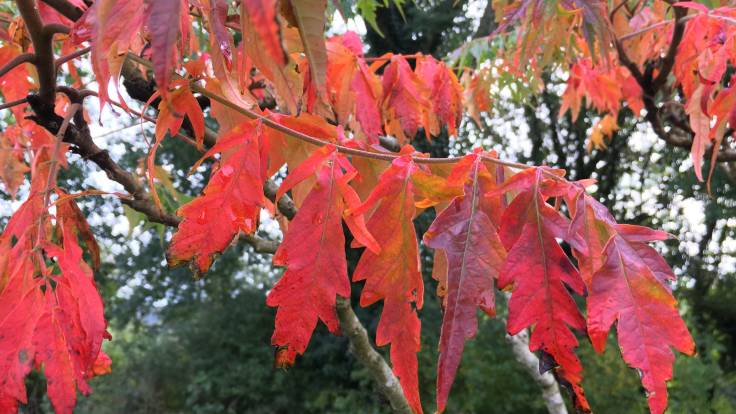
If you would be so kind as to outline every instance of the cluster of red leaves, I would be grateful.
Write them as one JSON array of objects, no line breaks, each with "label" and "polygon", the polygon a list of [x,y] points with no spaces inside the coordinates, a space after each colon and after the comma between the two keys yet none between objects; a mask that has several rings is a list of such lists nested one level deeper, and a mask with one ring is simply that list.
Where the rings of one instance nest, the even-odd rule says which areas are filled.
[{"label": "cluster of red leaves", "polygon": [[[676,7],[688,8],[689,14],[683,37],[677,50],[673,71],[675,78],[672,86],[681,90],[685,103],[684,110],[687,114],[694,137],[691,149],[691,156],[696,176],[703,181],[702,165],[706,150],[710,147],[710,176],[713,171],[720,147],[728,129],[736,123],[734,79],[728,77],[727,68],[736,62],[736,47],[734,43],[736,10],[732,7],[722,7],[710,10],[698,2],[678,2],[671,5],[664,1],[656,0],[650,4],[635,7],[633,11],[619,10],[612,15],[611,30],[616,37],[626,39],[619,42],[621,50],[642,72],[646,71],[646,65],[666,55],[672,35],[672,24],[666,24]],[[574,118],[578,113],[583,99],[604,117],[592,130],[591,146],[605,147],[604,137],[610,139],[617,127],[615,120],[623,100],[637,117],[643,107],[641,89],[628,70],[619,65],[615,53],[593,64],[595,57],[578,39],[578,49],[583,58],[576,58],[571,67],[560,113],[570,109]],[[536,45],[538,54],[541,46]]]},{"label": "cluster of red leaves", "polygon": [[[71,413],[75,405],[77,391],[87,394],[91,391],[87,381],[94,376],[109,373],[111,361],[101,349],[103,339],[109,339],[103,312],[103,304],[94,282],[92,269],[84,258],[80,240],[84,245],[94,267],[99,266],[99,250],[83,214],[74,201],[55,186],[55,165],[64,165],[66,146],[55,144],[55,138],[40,128],[26,124],[23,132],[32,155],[32,179],[28,198],[13,215],[0,236],[0,412],[17,412],[18,402],[27,403],[24,378],[32,368],[43,371],[46,377],[49,399],[57,413]],[[50,192],[56,193],[55,215],[47,214]]]},{"label": "cluster of red leaves", "polygon": [[711,11],[694,2],[682,2],[680,6],[691,8],[698,15],[688,22],[676,59],[674,71],[678,83],[687,101],[686,109],[694,136],[691,155],[696,175],[702,181],[702,163],[706,148],[712,146],[710,169],[712,175],[715,161],[727,128],[736,126],[736,114],[734,110],[736,99],[735,78],[725,79],[728,66],[736,63],[736,45],[734,38],[736,34],[736,26],[733,22],[736,17],[736,8],[719,8]]},{"label": "cluster of red leaves", "polygon": [[[474,119],[491,106],[486,93],[492,80],[488,69],[464,75],[465,92],[453,72],[433,57],[388,55],[369,62],[358,37],[351,33],[323,40],[326,1],[241,0],[238,17],[229,15],[229,1],[144,0],[98,0],[87,10],[61,48],[89,42],[102,104],[108,102],[107,83],[118,80],[126,51],[150,56],[161,97],[155,143],[149,158],[149,174],[153,174],[153,153],[167,134],[178,134],[186,115],[201,146],[205,120],[187,82],[204,79],[208,90],[244,107],[251,108],[271,96],[283,113],[260,112],[265,120],[247,120],[231,108],[213,101],[211,109],[223,132],[201,160],[216,158],[203,194],[177,211],[182,220],[172,239],[167,256],[171,266],[191,261],[200,273],[239,235],[256,233],[262,208],[275,211],[263,194],[263,182],[286,164],[290,170],[276,197],[290,191],[299,211],[290,224],[282,223],[284,239],[272,261],[286,270],[266,301],[278,308],[272,344],[279,347],[278,362],[289,366],[306,348],[319,319],[334,333],[340,332],[335,306],[337,296],[350,298],[343,221],[352,235],[354,248],[365,246],[352,281],[365,281],[360,300],[361,307],[384,301],[376,336],[377,346],[390,345],[391,363],[413,411],[420,413],[416,355],[420,348],[420,320],[424,291],[413,218],[425,208],[434,207],[438,214],[423,241],[437,252],[436,273],[445,305],[438,363],[437,406],[443,412],[466,340],[476,335],[478,309],[493,317],[495,285],[511,292],[507,329],[511,335],[532,328],[530,350],[544,352],[558,376],[573,388],[579,409],[590,410],[581,386],[583,368],[574,351],[579,343],[574,331],[588,335],[599,352],[614,321],[624,360],[640,371],[653,413],[666,409],[666,381],[672,377],[673,348],[692,355],[695,346],[676,308],[669,284],[675,275],[648,242],[667,238],[666,233],[616,223],[606,209],[584,191],[585,182],[568,182],[559,170],[532,168],[515,173],[494,164],[493,155],[477,150],[451,167],[428,167],[409,144],[391,162],[341,155],[336,145],[378,152],[378,138],[387,133],[406,145],[422,129],[427,136],[438,134],[444,125],[451,134],[458,128],[464,101]],[[0,156],[11,161],[1,175],[6,188],[14,192],[25,172],[23,147],[31,158],[31,193],[0,236],[0,330],[14,335],[0,336],[0,409],[11,412],[25,397],[23,379],[32,366],[45,368],[51,401],[58,412],[71,412],[77,390],[88,392],[86,380],[109,369],[109,361],[99,348],[106,334],[101,302],[78,241],[82,240],[94,263],[97,250],[89,228],[74,203],[56,188],[53,165],[63,163],[65,149],[43,131],[27,132],[22,128],[4,132]],[[534,0],[510,6],[500,30],[517,20],[526,28],[508,65],[517,68],[527,61],[540,70],[552,56],[537,53],[547,39],[570,40],[565,34],[580,26],[587,30],[587,45],[573,38],[569,50],[593,49],[594,39],[606,38],[604,1],[545,2]],[[624,98],[635,113],[641,109],[641,94],[625,69],[594,64],[589,56],[574,63],[562,106],[577,114],[584,96],[590,105],[614,119]],[[211,55],[184,63],[188,78],[183,81],[173,74],[183,57],[198,49],[191,33],[190,12],[202,17],[209,33]],[[690,27],[685,41],[696,55],[721,53],[717,40],[725,28],[712,26],[708,15],[706,35]],[[677,77],[699,102],[716,91],[718,67],[697,78]],[[25,96],[31,88],[24,65],[1,78],[4,98]],[[285,130],[317,137],[328,145],[320,147],[289,137]],[[0,61],[8,61],[22,52],[14,44],[0,48]],[[706,110],[726,111],[726,87]],[[47,213],[50,190],[59,194],[54,218]],[[587,320],[578,308],[572,294],[587,298]],[[574,266],[557,240],[562,240],[573,249],[578,265]],[[62,19],[50,9],[44,9],[44,20]],[[235,44],[232,28],[240,30],[243,41]],[[639,20],[661,17],[656,9]],[[267,128],[266,119],[286,129]],[[650,45],[662,44],[653,35]],[[558,206],[567,204],[567,217]]]},{"label": "cluster of red leaves", "polygon": [[[661,413],[666,406],[666,381],[672,377],[673,347],[687,354],[694,354],[694,344],[676,309],[669,285],[674,276],[661,257],[644,242],[667,239],[668,234],[640,227],[617,224],[604,207],[585,192],[583,183],[566,182],[559,170],[533,168],[514,174],[494,168],[480,151],[466,156],[449,171],[437,168],[435,174],[419,162],[409,146],[389,166],[383,165],[376,185],[362,204],[347,182],[361,174],[373,174],[374,169],[356,168],[329,145],[318,150],[293,170],[281,186],[280,195],[311,175],[314,180],[273,261],[288,268],[268,298],[268,305],[279,306],[273,343],[282,348],[278,363],[289,365],[305,350],[319,318],[334,332],[339,332],[335,309],[335,295],[350,297],[341,221],[345,221],[355,238],[354,246],[367,246],[353,274],[353,281],[365,280],[360,302],[362,307],[383,300],[383,310],[376,334],[377,346],[391,345],[390,357],[395,372],[414,411],[420,412],[416,355],[420,347],[420,323],[416,312],[422,307],[423,289],[416,236],[412,220],[420,209],[434,205],[440,212],[423,239],[428,246],[443,251],[446,259],[442,283],[445,307],[440,344],[437,391],[438,411],[443,410],[460,361],[465,341],[476,334],[478,309],[494,316],[494,284],[511,291],[507,328],[510,335],[532,327],[530,349],[548,354],[559,377],[572,386],[579,409],[590,411],[582,389],[583,368],[574,351],[579,342],[571,329],[588,334],[599,352],[613,322],[618,321],[618,338],[625,361],[643,373],[642,381],[649,394],[651,412]],[[588,298],[587,320],[582,316],[570,292]],[[580,269],[573,265],[556,240],[566,241],[573,249]],[[571,220],[562,215],[555,200],[567,203]]]}]

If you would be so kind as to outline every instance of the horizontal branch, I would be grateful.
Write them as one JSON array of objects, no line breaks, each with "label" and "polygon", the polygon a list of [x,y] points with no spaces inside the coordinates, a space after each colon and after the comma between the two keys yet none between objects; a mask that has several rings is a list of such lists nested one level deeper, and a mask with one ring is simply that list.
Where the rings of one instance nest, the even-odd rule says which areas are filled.
[{"label": "horizontal branch", "polygon": [[[247,108],[241,106],[192,82],[191,87],[192,91],[196,92],[233,110],[252,119],[258,119],[266,126],[292,137],[318,146],[322,146],[330,144],[335,146],[339,152],[349,155],[386,161],[392,161],[400,156],[389,153],[380,153],[367,151],[348,147],[328,142],[321,139],[290,128]],[[416,163],[429,164],[451,164],[460,161],[462,157],[433,158],[427,157],[412,157]],[[518,169],[524,169],[533,168],[533,166],[514,162],[501,160],[494,158],[484,157],[485,160],[491,163]],[[152,70],[152,62],[128,52],[127,57],[132,60]]]},{"label": "horizontal branch", "polygon": [[34,57],[33,53],[24,53],[19,55],[12,59],[0,69],[0,78],[6,74],[16,67],[24,63],[32,62]]},{"label": "horizontal branch", "polygon": [[72,21],[75,21],[82,17],[84,12],[79,8],[66,0],[41,0],[41,1],[54,9],[62,15]]}]

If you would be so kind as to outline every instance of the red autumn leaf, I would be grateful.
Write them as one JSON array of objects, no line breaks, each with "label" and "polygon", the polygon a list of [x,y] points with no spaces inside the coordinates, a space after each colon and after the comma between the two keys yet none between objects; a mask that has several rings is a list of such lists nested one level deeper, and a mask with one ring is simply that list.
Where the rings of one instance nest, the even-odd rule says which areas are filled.
[{"label": "red autumn leaf", "polygon": [[[299,165],[311,155],[318,147],[312,144],[290,138],[286,133],[268,127],[264,132],[268,136],[269,148],[269,162],[268,175],[272,175],[285,164],[292,166]],[[321,117],[308,113],[304,113],[297,117],[275,113],[269,113],[269,118],[292,130],[312,136],[319,137],[324,141],[332,143],[337,143],[337,131],[335,126],[330,124]],[[293,200],[298,208],[311,188],[315,178],[311,177],[296,185],[291,191]]]},{"label": "red autumn leaf", "polygon": [[381,175],[378,183],[368,198],[353,214],[360,214],[375,208],[368,222],[368,229],[381,247],[380,255],[367,249],[362,255],[353,275],[353,281],[366,280],[360,299],[360,305],[365,307],[383,299],[383,311],[377,328],[376,341],[377,346],[391,345],[390,356],[394,371],[411,406],[415,413],[422,413],[419,399],[416,355],[420,348],[420,322],[415,309],[421,309],[423,301],[423,282],[421,276],[416,233],[412,222],[416,209],[414,203],[414,185],[411,178],[420,168],[412,159],[409,153],[412,149],[405,149],[402,156],[394,160],[389,168]]},{"label": "red autumn leaf", "polygon": [[460,80],[464,90],[463,99],[468,115],[474,120],[477,125],[481,125],[480,113],[489,111],[491,107],[491,83],[493,80],[491,76],[491,71],[487,68],[482,68],[473,72],[465,71]]},{"label": "red autumn leaf", "polygon": [[228,4],[227,0],[210,0],[210,7],[204,10],[208,16],[214,49],[221,58],[228,71],[232,65],[232,38],[226,26],[228,14]]},{"label": "red autumn leaf", "polygon": [[[21,64],[0,77],[0,89],[5,102],[21,99],[26,97],[33,86],[33,84],[29,81],[30,75],[26,65]],[[0,48],[0,67],[3,67],[11,62],[11,60],[21,54],[21,49],[12,45],[5,45]],[[22,106],[11,108],[18,124],[23,117]]]},{"label": "red autumn leaf", "polygon": [[[337,333],[339,325],[335,309],[336,294],[349,299],[350,290],[345,253],[345,240],[342,229],[343,213],[348,206],[357,207],[359,200],[347,183],[355,174],[347,159],[337,153],[333,146],[326,146],[317,150],[313,155],[292,171],[279,189],[278,197],[310,175],[317,174],[317,180],[290,225],[289,230],[273,258],[274,264],[288,268],[268,296],[267,305],[278,307],[272,344],[287,348],[277,361],[281,365],[292,365],[296,355],[304,353],[318,320],[322,320],[331,332]],[[380,251],[376,243],[368,233],[360,219],[358,226],[363,231],[356,231],[354,235],[376,252]]]},{"label": "red autumn leaf", "polygon": [[[578,116],[582,103],[582,98],[586,98],[587,103],[601,113],[608,112],[616,116],[620,108],[623,95],[622,87],[626,86],[626,91],[631,92],[632,87],[621,82],[618,78],[622,76],[618,73],[616,68],[612,68],[604,65],[593,65],[592,59],[584,59],[572,65],[570,71],[566,89],[563,94],[559,114],[563,115],[569,108],[574,121]],[[633,104],[638,106],[638,102],[632,99]]]},{"label": "red autumn leaf", "polygon": [[32,278],[33,270],[33,265],[28,254],[24,254],[17,260],[12,261],[13,269],[5,269],[3,276],[5,286],[0,294],[0,332],[6,333],[0,336],[0,411],[10,413],[17,412],[18,401],[26,404],[27,400],[24,379],[31,369],[34,353],[32,338],[35,326],[40,316],[39,310],[42,305],[43,298],[40,290]]},{"label": "red autumn leaf", "polygon": [[[149,186],[152,191],[153,198],[156,205],[160,210],[162,208],[157,192],[154,185],[155,165],[155,158],[157,150],[163,141],[167,132],[172,136],[178,134],[181,128],[185,115],[189,120],[191,125],[198,145],[201,146],[204,138],[205,128],[203,112],[198,102],[187,85],[185,84],[174,91],[165,95],[165,99],[161,99],[159,106],[159,115],[156,120],[155,137],[155,141],[149,152],[147,159],[147,175]],[[151,98],[152,101],[156,95],[153,95]]]},{"label": "red autumn leaf", "polygon": [[298,114],[303,78],[296,71],[294,63],[289,61],[285,56],[276,59],[271,55],[276,52],[273,44],[274,28],[270,23],[264,26],[259,23],[260,19],[270,19],[271,12],[269,8],[275,6],[275,1],[272,5],[270,0],[257,12],[251,9],[259,7],[248,2],[242,3],[241,16],[241,27],[243,38],[241,45],[243,53],[266,79],[272,84],[276,92],[274,97],[289,114]]},{"label": "red autumn leaf", "polygon": [[0,135],[0,180],[3,183],[5,191],[10,194],[14,199],[18,189],[25,179],[25,175],[30,169],[23,160],[23,152],[20,148],[16,148],[13,144],[11,137],[7,136],[11,128],[9,128]]},{"label": "red autumn leaf", "polygon": [[244,0],[241,4],[245,15],[257,36],[260,46],[264,48],[267,53],[277,66],[285,66],[288,59],[283,47],[280,23],[278,17],[277,0]]},{"label": "red autumn leaf", "polygon": [[[86,395],[91,390],[86,381],[99,373],[94,368],[100,358],[102,341],[111,338],[106,331],[102,301],[94,283],[92,271],[83,260],[82,251],[77,241],[77,217],[65,215],[75,210],[61,207],[57,213],[57,226],[61,227],[63,247],[48,243],[43,243],[43,250],[48,256],[57,258],[58,274],[38,263],[29,247],[29,242],[36,237],[35,226],[22,227],[42,205],[42,197],[34,196],[28,200],[14,216],[0,239],[0,249],[8,261],[1,269],[0,278],[4,287],[0,293],[0,326],[5,335],[0,334],[0,407],[7,412],[16,412],[18,402],[26,402],[24,378],[32,367],[43,370],[47,382],[49,398],[56,413],[71,413],[76,401],[77,390]],[[20,234],[19,242],[11,248],[6,242]]]},{"label": "red autumn leaf", "polygon": [[172,136],[177,134],[180,130],[185,116],[189,119],[197,141],[201,146],[205,131],[204,116],[201,107],[188,86],[182,86],[170,94],[169,99],[162,99],[159,105],[159,114],[157,118],[155,133],[156,141],[159,142],[164,138],[167,132]]},{"label": "red autumn leaf", "polygon": [[604,259],[603,250],[610,237],[609,227],[615,225],[615,220],[604,206],[581,190],[572,203],[573,218],[570,224],[570,233],[578,235],[584,239],[588,248],[588,252],[584,253],[574,250],[581,276],[586,285],[590,290],[593,274],[602,266]]},{"label": "red autumn leaf", "polygon": [[257,121],[253,120],[244,122],[224,134],[199,162],[211,157],[218,153],[222,154],[218,167],[211,175],[210,179],[201,196],[181,207],[177,213],[183,218],[172,238],[167,257],[170,266],[175,266],[192,260],[196,271],[200,273],[206,272],[212,262],[214,254],[222,252],[240,232],[251,234],[256,230],[261,207],[263,203],[263,182],[266,178],[262,158],[262,125]]},{"label": "red autumn leaf", "polygon": [[630,239],[626,235],[612,232],[612,237],[604,249],[605,261],[593,276],[588,301],[588,332],[594,347],[599,352],[603,352],[608,333],[613,323],[617,322],[618,341],[625,361],[641,372],[642,384],[647,391],[650,410],[656,414],[663,413],[667,405],[667,391],[666,382],[672,378],[672,367],[674,360],[673,348],[688,355],[694,355],[695,345],[676,308],[676,302],[667,283],[675,278],[667,265],[654,249],[642,242]]},{"label": "red autumn leaf", "polygon": [[582,250],[577,241],[570,238],[567,232],[566,220],[551,206],[546,203],[542,192],[543,180],[541,169],[531,169],[515,175],[511,182],[527,183],[528,187],[515,197],[504,214],[499,235],[509,253],[499,277],[499,288],[511,288],[512,294],[509,303],[507,330],[512,336],[527,328],[533,327],[529,345],[531,351],[542,350],[551,356],[559,366],[558,374],[572,385],[576,398],[576,404],[581,410],[591,411],[580,384],[582,380],[582,364],[574,352],[579,343],[570,328],[585,331],[585,322],[567,288],[583,295],[584,285],[579,274],[555,239],[565,239]]},{"label": "red autumn leaf", "polygon": [[342,44],[342,37],[335,37],[328,40],[327,45],[328,56],[327,75],[327,86],[328,98],[337,116],[337,121],[342,125],[347,126],[351,115],[356,112],[355,99],[355,94],[351,87],[357,70],[357,58],[353,51]]},{"label": "red autumn leaf", "polygon": [[[73,36],[77,44],[88,39],[91,43],[92,65],[99,88],[99,97],[101,106],[108,102],[108,85],[111,79],[117,85],[125,54],[134,42],[136,36],[144,21],[144,0],[119,1],[115,0],[101,0],[95,2],[75,24],[73,31]],[[118,92],[121,104],[125,102]]]},{"label": "red autumn leaf", "polygon": [[390,63],[385,69],[383,75],[383,89],[384,93],[382,107],[386,132],[397,137],[403,143],[414,138],[419,128],[423,127],[428,135],[430,130],[429,119],[429,113],[432,107],[429,97],[431,90],[411,68],[404,57],[399,55],[391,57]]},{"label": "red autumn leaf", "polygon": [[432,105],[432,109],[430,119],[432,125],[431,130],[432,135],[439,135],[441,125],[445,125],[450,135],[455,135],[462,115],[462,98],[463,90],[456,76],[443,62],[439,62],[431,56],[421,56],[417,61],[415,72],[431,86],[431,92],[429,98]]},{"label": "red autumn leaf", "polygon": [[[491,315],[495,315],[494,292],[494,281],[505,260],[506,253],[491,218],[493,214],[482,196],[495,186],[495,179],[487,170],[478,154],[472,154],[456,165],[455,169],[463,169],[467,177],[464,195],[454,199],[450,205],[439,214],[423,237],[427,246],[442,250],[445,254],[448,266],[446,302],[439,347],[440,351],[437,382],[437,412],[443,411],[462,356],[465,340],[474,337],[477,331],[477,308]],[[463,163],[471,162],[469,173]]]},{"label": "red autumn leaf", "polygon": [[175,68],[177,59],[176,45],[179,34],[180,24],[180,14],[183,7],[188,10],[188,4],[181,5],[183,0],[157,0],[147,4],[148,19],[147,22],[148,29],[151,33],[151,49],[152,47],[151,59],[153,64],[155,77],[158,88],[163,97],[167,95],[169,82],[171,78],[171,73]]},{"label": "red autumn leaf", "polygon": [[351,86],[355,94],[355,113],[356,119],[363,133],[367,138],[367,142],[371,144],[377,144],[379,137],[382,133],[381,103],[382,97],[382,87],[380,79],[371,71],[366,63],[362,59],[358,61],[358,66],[353,80]]},{"label": "red autumn leaf", "polygon": [[327,52],[324,38],[325,22],[325,16],[327,0],[288,0],[296,25],[297,25],[309,66],[310,72],[310,78],[313,83],[318,94],[324,99],[326,98],[326,84]]},{"label": "red autumn leaf", "polygon": [[[65,218],[63,219],[73,224],[71,228],[74,233],[74,236],[84,242],[85,247],[91,258],[93,270],[98,270],[100,266],[100,250],[90,226],[78,205],[72,201],[58,203],[56,206],[57,210],[57,215]],[[63,239],[60,228],[57,228],[57,239]],[[57,193],[60,197],[66,194],[60,190],[57,190]]]},{"label": "red autumn leaf", "polygon": [[694,136],[691,148],[691,158],[696,176],[701,181],[703,181],[702,168],[703,159],[706,147],[710,141],[710,117],[702,110],[701,99],[704,88],[701,84],[694,92],[691,98],[688,102],[686,109],[689,117],[690,125],[694,133]]}]

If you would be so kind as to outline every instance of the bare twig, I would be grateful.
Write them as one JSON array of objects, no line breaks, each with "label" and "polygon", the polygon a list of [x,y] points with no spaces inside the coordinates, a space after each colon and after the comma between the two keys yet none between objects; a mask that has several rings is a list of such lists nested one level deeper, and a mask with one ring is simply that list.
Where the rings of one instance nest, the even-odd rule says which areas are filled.
[{"label": "bare twig", "polygon": [[48,30],[44,26],[34,0],[16,0],[17,7],[30,35],[33,44],[34,52],[33,62],[37,69],[39,82],[39,95],[42,101],[45,105],[44,112],[53,112],[53,108],[55,96],[56,75],[52,45],[52,38],[58,28],[56,24]]},{"label": "bare twig", "polygon": [[79,19],[83,14],[83,10],[80,9],[73,4],[65,0],[40,0],[42,1],[70,20],[75,21]]},{"label": "bare twig", "polygon": [[674,66],[677,50],[682,40],[686,24],[681,20],[687,15],[687,9],[682,7],[675,7],[674,12],[675,24],[669,48],[664,58],[658,75],[651,81],[651,91],[658,91],[666,82],[671,71]]},{"label": "bare twig", "polygon": [[350,340],[350,347],[353,354],[369,371],[380,391],[388,400],[395,413],[411,414],[412,411],[404,395],[398,380],[382,356],[372,346],[366,330],[351,307],[350,300],[337,296],[336,307],[341,330]]},{"label": "bare twig", "polygon": [[24,63],[31,62],[33,61],[34,55],[30,53],[24,53],[17,56],[10,61],[0,69],[0,77],[4,76],[5,74],[9,72],[16,67]]},{"label": "bare twig", "polygon": [[8,109],[16,106],[24,104],[28,102],[27,98],[23,98],[1,104],[0,105],[0,110]]}]

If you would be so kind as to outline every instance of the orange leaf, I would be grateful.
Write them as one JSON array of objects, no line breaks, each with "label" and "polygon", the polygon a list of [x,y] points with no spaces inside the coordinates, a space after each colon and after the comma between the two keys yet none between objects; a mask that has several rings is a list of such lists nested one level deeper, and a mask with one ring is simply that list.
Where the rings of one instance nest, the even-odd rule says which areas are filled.
[{"label": "orange leaf", "polygon": [[380,300],[384,301],[382,314],[377,328],[376,341],[377,346],[391,345],[390,356],[394,371],[415,414],[422,412],[418,391],[417,356],[420,346],[420,323],[415,309],[421,309],[423,301],[423,285],[420,269],[416,233],[412,222],[415,212],[413,188],[411,177],[419,168],[408,154],[395,159],[391,165],[381,176],[378,184],[368,198],[353,214],[360,214],[375,208],[368,222],[368,229],[381,247],[381,252],[377,254],[369,250],[364,251],[352,277],[355,281],[366,280],[360,300],[361,306],[368,306]]},{"label": "orange leaf", "polygon": [[456,169],[462,169],[466,175],[465,194],[454,199],[451,204],[438,215],[423,237],[428,247],[443,250],[448,265],[446,301],[439,346],[440,353],[438,365],[437,390],[437,412],[443,412],[464,348],[465,340],[474,337],[477,332],[477,308],[481,309],[490,315],[495,315],[494,282],[504,262],[506,253],[491,218],[493,213],[488,211],[483,195],[495,186],[495,180],[487,170],[478,154],[470,154],[463,159],[472,161],[470,172],[461,163],[456,164]]},{"label": "orange leaf", "polygon": [[[349,180],[351,168],[345,158],[338,154],[333,146],[325,146],[317,150],[288,176],[279,190],[279,194],[313,174],[317,175],[316,181],[290,225],[284,239],[273,258],[274,264],[288,267],[286,271],[268,295],[267,305],[278,307],[275,330],[272,339],[272,344],[280,347],[282,351],[277,362],[282,365],[292,365],[296,355],[304,353],[318,320],[322,320],[331,332],[337,333],[339,324],[335,310],[336,295],[349,298],[350,290],[345,253],[345,241],[342,228],[343,213],[348,202],[341,189],[340,181]],[[362,232],[368,236],[373,249],[378,248],[363,225]]]},{"label": "orange leaf", "polygon": [[266,178],[261,154],[263,134],[260,121],[251,120],[242,123],[223,135],[198,163],[219,153],[223,154],[219,167],[211,173],[211,177],[201,196],[181,207],[177,213],[182,217],[182,221],[172,239],[166,256],[170,266],[176,266],[192,260],[196,273],[205,273],[212,263],[214,254],[222,252],[241,231],[246,234],[251,234],[256,230],[261,207],[264,205],[263,184]]}]

